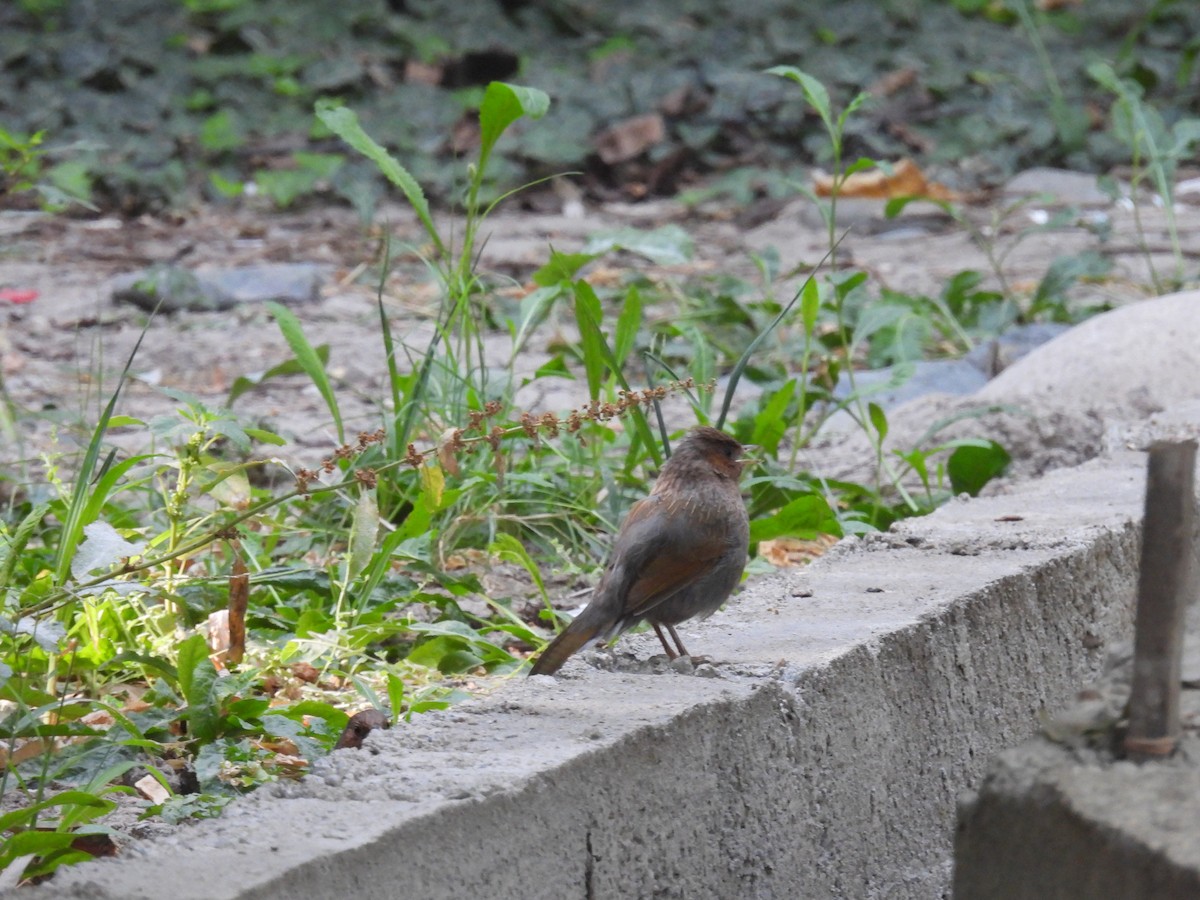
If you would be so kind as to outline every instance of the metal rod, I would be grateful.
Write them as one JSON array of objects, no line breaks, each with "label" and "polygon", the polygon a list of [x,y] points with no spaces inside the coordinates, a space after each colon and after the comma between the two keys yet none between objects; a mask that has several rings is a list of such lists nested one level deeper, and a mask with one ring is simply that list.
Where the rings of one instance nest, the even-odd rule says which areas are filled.
[{"label": "metal rod", "polygon": [[1127,757],[1138,761],[1168,756],[1175,750],[1180,732],[1180,695],[1181,659],[1185,612],[1187,607],[1195,506],[1193,483],[1197,443],[1193,440],[1156,443],[1150,447],[1135,629],[1134,668],[1130,701],[1130,723],[1124,744]]}]

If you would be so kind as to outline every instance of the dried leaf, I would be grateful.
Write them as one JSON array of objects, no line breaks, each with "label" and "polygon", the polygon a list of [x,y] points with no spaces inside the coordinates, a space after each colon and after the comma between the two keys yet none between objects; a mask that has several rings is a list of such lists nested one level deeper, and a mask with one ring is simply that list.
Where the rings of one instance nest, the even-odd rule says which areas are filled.
[{"label": "dried leaf", "polygon": [[[891,167],[890,175],[881,169],[853,173],[838,186],[838,197],[881,199],[892,199],[902,197],[919,197],[933,200],[952,201],[960,199],[960,195],[941,184],[929,181],[917,165],[911,159],[903,159]],[[834,177],[822,172],[814,172],[812,176],[815,193],[819,196],[831,196],[834,188]]]},{"label": "dried leaf", "polygon": [[831,535],[823,535],[813,540],[804,540],[788,537],[784,537],[763,541],[758,544],[758,555],[777,567],[789,567],[805,565],[825,553],[828,548],[837,542],[838,538]]},{"label": "dried leaf", "polygon": [[299,662],[292,665],[290,669],[293,675],[300,680],[314,685],[319,680],[320,674],[318,670],[308,662]]},{"label": "dried leaf", "polygon": [[246,637],[245,618],[248,606],[249,592],[249,579],[246,566],[238,548],[234,550],[239,554],[234,561],[229,582],[228,615],[227,622],[228,648],[226,660],[231,663],[241,662],[245,654]]},{"label": "dried leaf", "polygon": [[656,113],[649,113],[630,118],[617,123],[606,129],[595,136],[594,143],[598,156],[607,165],[613,165],[636,158],[666,138],[666,128],[662,116]]},{"label": "dried leaf", "polygon": [[444,470],[452,476],[459,476],[460,470],[457,460],[457,451],[461,445],[462,430],[457,428],[448,428],[441,436],[437,454],[439,463]]},{"label": "dried leaf", "polygon": [[156,804],[161,804],[166,802],[170,796],[170,792],[156,779],[151,775],[147,775],[134,783],[135,789],[145,798]]}]

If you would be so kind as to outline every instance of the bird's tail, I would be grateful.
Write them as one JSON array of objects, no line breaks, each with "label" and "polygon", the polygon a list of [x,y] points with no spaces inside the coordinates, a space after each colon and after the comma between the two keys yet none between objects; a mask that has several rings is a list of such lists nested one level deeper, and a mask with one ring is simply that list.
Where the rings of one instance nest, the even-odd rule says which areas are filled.
[{"label": "bird's tail", "polygon": [[548,645],[531,668],[528,675],[551,674],[557,672],[569,657],[589,643],[601,636],[602,628],[599,624],[590,621],[582,614],[572,621],[569,626]]}]

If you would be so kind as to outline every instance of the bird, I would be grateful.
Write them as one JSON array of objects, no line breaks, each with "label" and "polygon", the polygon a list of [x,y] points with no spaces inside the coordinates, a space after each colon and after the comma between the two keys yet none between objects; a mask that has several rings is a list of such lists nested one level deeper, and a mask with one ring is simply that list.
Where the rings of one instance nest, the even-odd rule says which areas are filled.
[{"label": "bird", "polygon": [[386,713],[376,708],[367,708],[352,715],[335,745],[334,749],[361,748],[366,737],[372,730],[390,728],[391,723]]},{"label": "bird", "polygon": [[[688,432],[662,468],[650,494],[634,504],[618,531],[605,569],[588,606],[543,650],[528,675],[554,674],[572,654],[596,640],[609,641],[644,620],[651,623],[669,659],[689,655],[673,626],[695,617],[705,618],[718,609],[739,583],[748,557],[749,518],[739,485],[740,474],[751,461],[739,441],[714,427],[700,426]],[[666,641],[664,627],[675,643],[674,649]]]}]

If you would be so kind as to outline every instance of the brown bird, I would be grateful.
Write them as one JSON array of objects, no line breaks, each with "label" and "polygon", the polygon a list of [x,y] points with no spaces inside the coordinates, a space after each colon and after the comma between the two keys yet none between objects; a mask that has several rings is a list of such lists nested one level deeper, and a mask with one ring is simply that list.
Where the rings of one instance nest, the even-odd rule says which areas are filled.
[{"label": "brown bird", "polygon": [[[664,465],[650,495],[633,506],[617,534],[608,564],[589,604],[543,652],[528,674],[554,674],[570,656],[593,640],[609,640],[644,620],[651,622],[669,659],[688,654],[673,626],[693,617],[707,617],[723,603],[740,580],[747,558],[750,522],[737,480],[749,460],[743,457],[743,448],[733,437],[707,426],[691,430]],[[675,642],[674,650],[663,635],[664,626]]]},{"label": "brown bird", "polygon": [[352,715],[335,745],[334,749],[361,748],[366,737],[372,730],[390,728],[391,724],[388,717],[383,711],[376,708],[367,708]]}]

